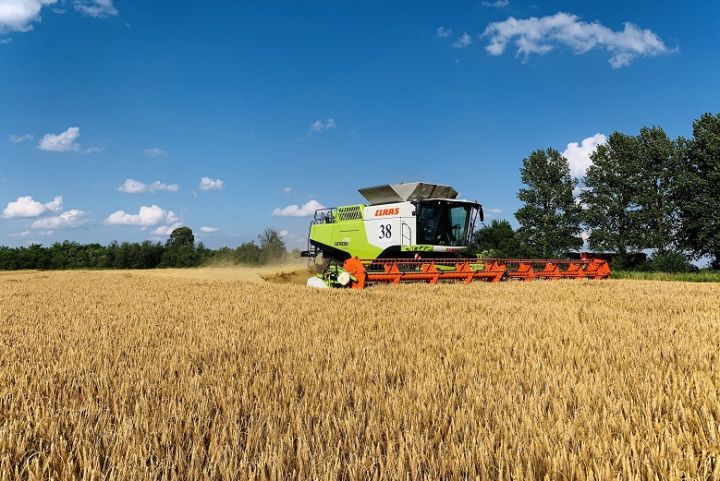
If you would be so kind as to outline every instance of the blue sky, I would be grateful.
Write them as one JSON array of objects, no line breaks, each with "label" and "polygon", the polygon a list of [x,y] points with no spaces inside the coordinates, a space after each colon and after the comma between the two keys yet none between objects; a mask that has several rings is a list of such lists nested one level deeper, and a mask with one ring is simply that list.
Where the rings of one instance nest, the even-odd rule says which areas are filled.
[{"label": "blue sky", "polygon": [[454,2],[240,1],[191,2],[100,0],[0,0],[0,244],[50,243],[65,239],[87,242],[162,240],[174,225],[189,225],[208,246],[235,245],[254,238],[267,225],[283,231],[291,248],[303,246],[311,208],[360,202],[357,187],[416,180],[454,185],[465,197],[479,200],[493,216],[514,219],[521,161],[534,149],[551,146],[567,153],[578,176],[594,146],[613,130],[635,133],[644,125],[660,125],[672,136],[689,135],[692,120],[704,112],[720,112],[720,2],[636,1],[458,1]]}]

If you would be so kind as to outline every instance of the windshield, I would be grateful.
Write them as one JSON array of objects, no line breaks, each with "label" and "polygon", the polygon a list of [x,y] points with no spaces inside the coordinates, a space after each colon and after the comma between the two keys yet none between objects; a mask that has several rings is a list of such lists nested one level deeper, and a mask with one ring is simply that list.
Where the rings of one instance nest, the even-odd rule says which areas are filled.
[{"label": "windshield", "polygon": [[467,231],[472,211],[472,205],[455,203],[447,201],[427,201],[418,204],[417,221],[417,244],[452,246],[464,246],[466,243]]}]

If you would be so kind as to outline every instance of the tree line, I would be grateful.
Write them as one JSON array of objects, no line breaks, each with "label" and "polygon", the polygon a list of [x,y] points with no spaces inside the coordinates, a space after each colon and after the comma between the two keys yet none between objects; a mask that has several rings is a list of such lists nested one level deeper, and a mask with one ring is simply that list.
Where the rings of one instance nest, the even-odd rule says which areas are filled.
[{"label": "tree line", "polygon": [[258,243],[247,242],[234,249],[226,247],[214,250],[206,248],[202,242],[196,243],[192,230],[187,227],[181,227],[174,230],[165,243],[146,241],[140,243],[116,242],[106,245],[94,243],[88,244],[66,241],[45,247],[37,244],[23,247],[0,247],[0,270],[37,269],[68,269],[91,268],[116,269],[146,269],[162,267],[193,267],[210,264],[217,265],[232,265],[236,264],[261,265],[283,261],[290,255],[282,239],[276,230],[268,228],[258,238]]},{"label": "tree line", "polygon": [[[711,268],[720,269],[720,116],[707,113],[694,121],[691,138],[670,139],[661,127],[644,127],[636,136],[615,131],[591,156],[592,163],[583,179],[571,177],[568,160],[553,148],[535,150],[522,162],[521,179],[524,185],[517,195],[524,205],[514,214],[520,227],[515,231],[508,221],[496,220],[477,231],[474,246],[486,255],[501,257],[561,257],[582,248],[586,239],[592,251],[616,253],[615,264],[624,267],[649,267],[659,270],[685,270],[691,268],[690,261],[704,257],[711,258]],[[653,253],[647,262],[643,252]]]}]

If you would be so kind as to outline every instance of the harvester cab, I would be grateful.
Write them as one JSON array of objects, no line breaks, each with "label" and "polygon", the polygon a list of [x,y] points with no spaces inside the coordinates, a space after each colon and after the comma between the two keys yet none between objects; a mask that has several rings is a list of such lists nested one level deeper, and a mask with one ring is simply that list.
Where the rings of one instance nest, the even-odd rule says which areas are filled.
[{"label": "harvester cab", "polygon": [[324,260],[344,261],[353,257],[378,259],[387,258],[411,258],[430,253],[437,257],[453,256],[466,250],[478,218],[482,221],[482,207],[476,202],[457,199],[458,194],[452,187],[422,183],[406,183],[365,188],[359,191],[369,203],[318,210],[310,227],[308,251],[304,254],[313,258],[321,254]]},{"label": "harvester cab", "polygon": [[[505,263],[475,258],[462,258],[472,239],[478,221],[483,222],[483,208],[478,202],[458,199],[458,192],[450,186],[416,182],[375,186],[358,190],[368,203],[317,210],[310,226],[308,249],[301,255],[312,258],[319,273],[307,281],[310,287],[346,287],[363,288],[366,283],[415,281],[435,283],[441,280],[471,281],[477,279],[499,281],[520,272],[523,279],[530,280],[535,277],[585,277],[587,265],[572,264],[565,271],[558,268],[564,261],[532,260],[509,260]],[[594,266],[587,274],[596,275]],[[539,264],[545,264],[540,271],[535,272]]]}]

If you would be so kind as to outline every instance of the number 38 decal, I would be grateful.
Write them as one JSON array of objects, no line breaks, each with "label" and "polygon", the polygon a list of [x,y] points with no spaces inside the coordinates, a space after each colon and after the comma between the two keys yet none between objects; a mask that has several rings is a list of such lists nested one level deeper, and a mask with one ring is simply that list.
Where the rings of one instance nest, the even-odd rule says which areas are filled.
[{"label": "number 38 decal", "polygon": [[392,238],[392,225],[390,224],[380,224],[379,233],[379,239],[388,239]]}]

